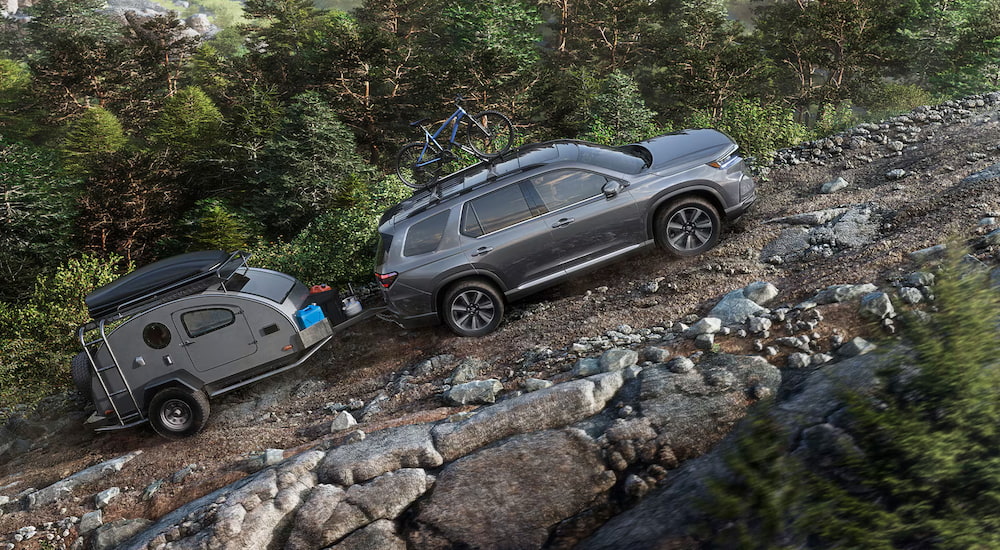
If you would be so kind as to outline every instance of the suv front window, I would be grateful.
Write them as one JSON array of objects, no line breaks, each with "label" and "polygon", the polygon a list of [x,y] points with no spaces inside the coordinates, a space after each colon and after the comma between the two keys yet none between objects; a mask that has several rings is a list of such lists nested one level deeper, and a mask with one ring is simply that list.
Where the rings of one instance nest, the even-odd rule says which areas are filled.
[{"label": "suv front window", "polygon": [[463,211],[462,232],[467,235],[476,237],[502,229],[533,217],[532,211],[518,184],[513,184],[474,199],[466,203]]},{"label": "suv front window", "polygon": [[551,212],[561,208],[601,194],[603,186],[607,183],[607,178],[595,173],[576,170],[561,170],[540,175],[530,179],[531,183],[547,210]]}]

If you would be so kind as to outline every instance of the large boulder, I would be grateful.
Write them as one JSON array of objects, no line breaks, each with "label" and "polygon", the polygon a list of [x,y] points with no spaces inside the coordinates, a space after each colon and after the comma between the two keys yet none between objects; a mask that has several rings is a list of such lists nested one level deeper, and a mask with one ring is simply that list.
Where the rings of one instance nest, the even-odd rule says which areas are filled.
[{"label": "large boulder", "polygon": [[544,431],[513,437],[496,446],[484,449],[448,465],[438,477],[433,492],[414,520],[420,528],[410,536],[411,546],[421,548],[539,548],[547,541],[551,527],[580,512],[613,486],[616,476],[605,467],[599,446],[581,431],[569,429]]},{"label": "large boulder", "polygon": [[320,465],[317,472],[321,483],[338,484],[345,487],[374,478],[388,472],[403,468],[434,468],[442,465],[444,461],[436,449],[431,438],[432,424],[417,424],[385,429],[368,435],[365,439],[359,442],[343,445],[329,451]]}]

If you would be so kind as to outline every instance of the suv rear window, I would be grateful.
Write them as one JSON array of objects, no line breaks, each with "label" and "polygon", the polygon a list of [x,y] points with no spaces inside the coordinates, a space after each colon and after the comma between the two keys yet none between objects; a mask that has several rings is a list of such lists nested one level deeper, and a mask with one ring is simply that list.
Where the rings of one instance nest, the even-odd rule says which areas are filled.
[{"label": "suv rear window", "polygon": [[512,184],[467,202],[464,208],[462,224],[462,232],[467,235],[477,237],[515,224],[531,218],[532,212],[518,184]]},{"label": "suv rear window", "polygon": [[403,256],[413,256],[432,252],[436,250],[442,239],[450,210],[445,210],[426,219],[416,223],[408,230],[404,243]]}]

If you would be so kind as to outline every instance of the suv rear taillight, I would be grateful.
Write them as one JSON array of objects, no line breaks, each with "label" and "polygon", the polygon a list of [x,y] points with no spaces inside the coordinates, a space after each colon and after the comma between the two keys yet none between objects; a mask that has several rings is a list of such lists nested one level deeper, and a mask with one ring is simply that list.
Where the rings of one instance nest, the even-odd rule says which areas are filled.
[{"label": "suv rear taillight", "polygon": [[383,288],[388,289],[393,283],[396,279],[399,274],[395,272],[391,272],[386,274],[381,274],[376,272],[375,275],[379,283]]}]

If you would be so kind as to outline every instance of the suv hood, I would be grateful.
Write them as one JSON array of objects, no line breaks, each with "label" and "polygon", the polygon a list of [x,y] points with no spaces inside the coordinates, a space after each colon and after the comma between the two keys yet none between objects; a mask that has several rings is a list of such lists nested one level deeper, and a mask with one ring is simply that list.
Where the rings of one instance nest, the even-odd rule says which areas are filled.
[{"label": "suv hood", "polygon": [[711,129],[693,129],[660,136],[634,144],[645,149],[651,154],[652,161],[649,169],[655,171],[670,167],[679,168],[684,165],[695,163],[705,163],[726,158],[738,149],[737,145],[724,133]]}]

